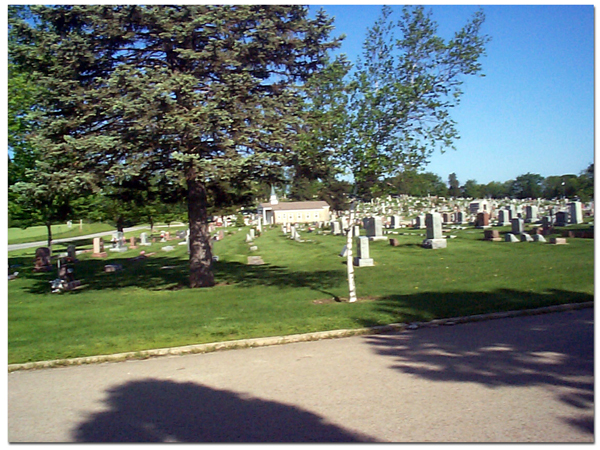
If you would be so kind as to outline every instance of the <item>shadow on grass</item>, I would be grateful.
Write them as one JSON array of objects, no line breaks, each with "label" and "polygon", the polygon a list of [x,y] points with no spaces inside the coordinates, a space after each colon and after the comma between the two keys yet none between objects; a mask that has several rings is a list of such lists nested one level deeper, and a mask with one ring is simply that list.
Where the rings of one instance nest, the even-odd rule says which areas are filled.
[{"label": "shadow on grass", "polygon": [[[129,258],[101,259],[88,259],[73,264],[75,279],[82,281],[82,289],[71,291],[70,294],[93,290],[116,289],[136,286],[143,289],[158,290],[168,290],[189,288],[189,262],[181,257],[161,255],[133,261]],[[248,265],[236,262],[219,262],[212,264],[217,284],[234,284],[242,287],[269,286],[284,288],[310,288],[331,296],[336,296],[326,290],[338,286],[345,281],[344,271],[327,270],[306,272],[294,272],[284,267],[269,265]],[[41,294],[50,292],[50,282],[58,276],[55,262],[52,271],[45,273],[33,273],[31,258],[22,258],[11,258],[9,264],[23,267],[13,269],[19,271],[19,277],[29,279],[34,282],[28,289],[30,293]],[[122,269],[115,272],[104,272],[105,265],[121,265]]]},{"label": "shadow on grass", "polygon": [[[509,289],[498,289],[490,292],[426,292],[407,295],[393,295],[381,297],[375,300],[375,311],[393,317],[398,321],[405,323],[419,321],[427,321],[435,319],[516,310],[530,309],[568,303],[580,303],[593,301],[595,297],[591,294],[551,289],[545,293],[527,292]],[[365,326],[381,325],[373,321],[362,318],[356,319]]]},{"label": "shadow on grass", "polygon": [[194,383],[152,379],[146,379],[122,384],[108,391],[107,411],[95,413],[85,422],[81,423],[75,431],[76,442],[230,442],[235,443],[256,442],[377,442],[370,437],[354,433],[327,422],[322,417],[294,406],[247,396],[226,390],[219,390]]},{"label": "shadow on grass", "polygon": [[[419,329],[385,335],[365,336],[366,342],[379,354],[389,357],[394,369],[411,376],[416,376],[435,382],[454,382],[477,383],[492,388],[507,386],[547,386],[558,400],[574,408],[573,416],[558,419],[586,433],[594,435],[594,310],[590,308],[584,310],[524,317]],[[547,294],[530,294],[508,290],[501,290],[493,293],[436,294],[435,299],[428,295],[394,296],[380,300],[379,308],[383,311],[400,313],[405,310],[414,310],[412,320],[423,320],[424,316],[445,317],[456,316],[454,309],[468,309],[468,303],[479,302],[474,313],[536,307],[552,304],[592,301],[593,295],[555,290]]]}]

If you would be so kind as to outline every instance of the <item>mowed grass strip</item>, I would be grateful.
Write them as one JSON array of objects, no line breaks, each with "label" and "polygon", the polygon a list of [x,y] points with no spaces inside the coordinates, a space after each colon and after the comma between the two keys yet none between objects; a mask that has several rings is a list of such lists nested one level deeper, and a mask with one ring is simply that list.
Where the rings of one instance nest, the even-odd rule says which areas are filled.
[{"label": "mowed grass strip", "polygon": [[[91,223],[93,224],[83,223],[80,229],[79,223],[74,223],[69,228],[67,224],[51,225],[53,239],[58,239],[75,237],[104,232],[109,233],[115,230],[113,226],[103,223]],[[48,237],[46,226],[37,226],[24,229],[18,228],[9,228],[7,233],[8,243],[10,245],[30,242],[47,241]]]},{"label": "mowed grass strip", "polygon": [[[19,276],[8,283],[8,331],[9,363],[88,356],[212,342],[416,321],[580,302],[593,300],[594,248],[592,239],[568,239],[568,244],[483,242],[483,231],[473,229],[453,232],[457,237],[449,241],[447,249],[427,250],[420,247],[423,237],[416,233],[390,236],[399,240],[400,247],[392,247],[386,242],[371,242],[370,250],[376,266],[355,269],[359,301],[353,304],[343,301],[348,296],[345,259],[338,256],[345,243],[345,237],[302,232],[303,243],[292,241],[275,228],[267,230],[253,242],[259,249],[252,253],[245,239],[247,229],[226,231],[225,239],[214,243],[214,253],[220,257],[214,266],[218,286],[206,289],[188,289],[187,247],[176,240],[122,253],[108,253],[107,259],[92,259],[89,253],[80,255],[74,272],[84,285],[80,290],[61,294],[50,294],[50,283],[57,273],[32,273],[34,250],[9,253],[9,265],[18,265]],[[266,264],[258,266],[247,265],[247,257],[260,255]],[[123,271],[104,273],[105,264],[122,264]],[[130,261],[141,252],[156,253],[140,261]],[[170,244],[176,249],[168,253],[161,249]]]}]

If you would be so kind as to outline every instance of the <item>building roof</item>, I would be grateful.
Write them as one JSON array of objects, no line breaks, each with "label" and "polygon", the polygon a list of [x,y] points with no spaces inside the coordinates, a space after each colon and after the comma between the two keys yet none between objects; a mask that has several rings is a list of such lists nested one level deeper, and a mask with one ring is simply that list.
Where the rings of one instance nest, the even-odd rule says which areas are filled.
[{"label": "building roof", "polygon": [[309,210],[326,208],[330,207],[328,203],[324,201],[303,201],[301,202],[284,202],[276,204],[266,203],[261,203],[259,206],[264,209],[270,209],[276,211],[305,210]]}]

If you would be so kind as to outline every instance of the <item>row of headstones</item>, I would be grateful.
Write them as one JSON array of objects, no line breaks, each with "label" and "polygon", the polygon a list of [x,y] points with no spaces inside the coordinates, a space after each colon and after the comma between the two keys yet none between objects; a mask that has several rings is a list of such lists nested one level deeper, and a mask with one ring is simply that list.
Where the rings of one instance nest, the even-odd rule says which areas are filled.
[{"label": "row of headstones", "polygon": [[[541,212],[553,214],[549,209],[543,206],[539,207],[535,205],[524,205],[524,215],[522,211],[523,206],[513,204],[496,209],[493,215],[501,225],[509,225],[512,219],[518,217],[523,217],[529,223],[537,221]],[[475,215],[478,211],[473,211],[473,215],[469,216],[462,212],[458,211],[449,212],[441,211],[444,224],[453,223],[461,224],[474,221]],[[583,219],[583,211],[581,202],[571,202],[566,205],[570,219],[568,223],[581,223]],[[417,213],[417,217],[413,221],[413,225],[420,228],[424,228],[424,222],[425,218],[423,213]],[[390,221],[392,228],[399,228],[399,216],[391,216]],[[363,212],[377,213],[377,210],[370,208],[364,208]],[[550,209],[556,209],[554,206]],[[488,214],[493,212],[489,211]]]},{"label": "row of headstones", "polygon": [[[357,256],[353,258],[353,264],[358,267],[362,267],[373,266],[374,262],[369,253],[369,240],[376,240],[373,237],[377,238],[376,232],[380,230],[380,218],[369,218],[366,222],[367,233],[373,233],[373,236],[358,236],[356,228],[354,229],[355,237],[355,241],[357,245]],[[423,248],[432,249],[447,248],[447,242],[442,233],[442,219],[440,213],[430,213],[426,215],[426,223],[427,229],[426,238],[422,244]],[[339,256],[346,256],[346,245]]]},{"label": "row of headstones", "polygon": [[[129,237],[129,247],[127,247],[123,232],[115,232],[111,241],[111,247],[107,250],[114,252],[123,252],[129,249],[135,249],[138,245],[143,246],[147,246],[152,245],[147,233],[144,232],[140,234],[139,243],[135,236]],[[106,256],[103,238],[98,237],[93,239],[93,252],[92,256],[98,257],[99,256]],[[185,239],[185,241],[178,244],[181,245],[188,245],[189,250],[189,230],[176,233],[179,239]],[[161,242],[166,242],[169,238],[169,234],[168,232],[161,235]]]}]

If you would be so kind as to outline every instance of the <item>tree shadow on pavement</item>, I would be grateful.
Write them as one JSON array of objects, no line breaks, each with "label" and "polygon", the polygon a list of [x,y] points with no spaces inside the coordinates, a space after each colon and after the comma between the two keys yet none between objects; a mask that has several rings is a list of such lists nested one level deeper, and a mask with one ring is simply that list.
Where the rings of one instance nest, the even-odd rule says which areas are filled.
[{"label": "tree shadow on pavement", "polygon": [[[594,430],[594,315],[592,307],[581,310],[479,322],[464,323],[451,326],[424,327],[392,334],[368,336],[364,339],[380,354],[392,358],[393,368],[403,373],[423,378],[435,382],[453,382],[476,383],[492,388],[507,386],[517,387],[534,386],[545,386],[555,392],[557,400],[575,408],[577,417],[562,417],[563,421],[593,436]],[[387,308],[391,307],[389,298]]]},{"label": "tree shadow on pavement", "polygon": [[110,390],[107,402],[109,410],[92,414],[90,418],[78,426],[74,433],[77,442],[226,442],[234,443],[257,442],[375,442],[372,438],[345,430],[336,425],[327,423],[322,417],[296,407],[276,402],[264,400],[225,390],[219,390],[193,383],[153,379],[127,382]]}]

